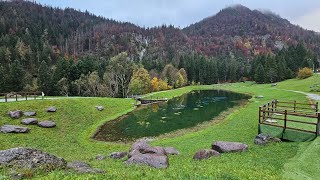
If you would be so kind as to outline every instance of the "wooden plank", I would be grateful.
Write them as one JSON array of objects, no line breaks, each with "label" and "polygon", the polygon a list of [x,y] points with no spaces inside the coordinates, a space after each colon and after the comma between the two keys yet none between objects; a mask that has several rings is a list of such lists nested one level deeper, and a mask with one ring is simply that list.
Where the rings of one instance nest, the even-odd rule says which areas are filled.
[{"label": "wooden plank", "polygon": [[[299,131],[311,133],[316,134],[316,132],[307,130],[300,129],[288,127],[286,129],[296,130]],[[285,128],[282,126],[271,124],[266,123],[262,122],[263,123],[259,123],[262,124],[272,126],[281,128]]]}]

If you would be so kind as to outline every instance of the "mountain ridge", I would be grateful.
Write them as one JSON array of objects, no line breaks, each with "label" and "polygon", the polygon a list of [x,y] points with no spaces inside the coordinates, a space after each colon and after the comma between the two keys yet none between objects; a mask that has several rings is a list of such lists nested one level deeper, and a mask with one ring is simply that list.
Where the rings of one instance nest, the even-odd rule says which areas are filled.
[{"label": "mountain ridge", "polygon": [[[40,41],[42,35],[47,33],[48,37],[48,45],[56,56],[63,55],[82,56],[88,54],[93,54],[99,56],[111,57],[123,51],[127,51],[133,58],[142,58],[146,57],[152,59],[168,59],[168,61],[177,61],[181,55],[193,53],[198,53],[207,56],[242,56],[248,58],[252,58],[258,55],[263,55],[274,54],[283,48],[301,43],[306,44],[306,47],[319,55],[320,49],[320,36],[313,31],[306,30],[298,26],[292,24],[287,20],[275,15],[261,12],[257,10],[252,10],[242,5],[238,5],[226,8],[214,15],[181,29],[171,25],[167,25],[149,28],[144,28],[129,22],[121,22],[99,16],[92,14],[87,11],[81,12],[71,8],[67,8],[63,9],[45,6],[27,1],[13,1],[9,2],[0,2],[3,9],[2,30],[1,36],[5,36],[14,33],[27,45],[29,44],[23,40],[24,32],[27,29],[31,31],[30,35],[33,41]],[[42,47],[30,47],[35,51],[41,51]],[[31,17],[28,16],[28,12],[33,12]],[[8,45],[2,42],[2,46]],[[14,48],[15,44],[11,44],[12,48]],[[141,56],[142,51],[144,55]]]}]

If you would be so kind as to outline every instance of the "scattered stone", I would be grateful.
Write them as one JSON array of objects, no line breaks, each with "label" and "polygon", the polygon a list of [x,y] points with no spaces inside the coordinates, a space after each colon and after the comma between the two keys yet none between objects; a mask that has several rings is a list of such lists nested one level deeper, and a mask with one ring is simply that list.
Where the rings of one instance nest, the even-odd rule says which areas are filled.
[{"label": "scattered stone", "polygon": [[26,133],[30,131],[30,129],[25,127],[14,125],[4,125],[0,128],[0,132],[5,133]]},{"label": "scattered stone", "polygon": [[218,141],[212,144],[212,149],[218,151],[219,153],[236,152],[242,152],[247,150],[248,149],[248,145],[246,144],[241,143],[237,142],[228,142],[222,141]]},{"label": "scattered stone", "polygon": [[56,112],[57,110],[57,108],[55,107],[49,107],[47,110],[47,112]]},{"label": "scattered stone", "polygon": [[28,125],[34,125],[38,124],[38,122],[36,118],[26,118],[28,119],[23,119],[21,120],[21,124]]},{"label": "scattered stone", "polygon": [[255,97],[260,99],[265,97],[261,95],[257,95],[259,96],[257,96]]},{"label": "scattered stone", "polygon": [[100,154],[96,156],[96,159],[99,160],[104,160],[106,157]]},{"label": "scattered stone", "polygon": [[180,153],[178,150],[173,147],[165,147],[164,149],[167,155],[179,155]]},{"label": "scattered stone", "polygon": [[126,152],[114,152],[110,154],[109,157],[115,159],[121,159],[128,155],[128,153]]},{"label": "scattered stone", "polygon": [[30,148],[18,147],[19,148],[14,148],[0,151],[0,166],[7,166],[16,168],[27,169],[38,169],[45,168],[44,170],[48,172],[57,169],[64,169],[66,166],[67,162],[63,159],[39,150]]},{"label": "scattered stone", "polygon": [[18,119],[22,117],[23,115],[23,111],[19,110],[15,110],[17,111],[9,111],[8,114],[11,118],[16,119]]},{"label": "scattered stone", "polygon": [[96,106],[97,110],[101,111],[105,109],[104,108],[103,106]]},{"label": "scattered stone", "polygon": [[133,150],[133,153],[132,151],[131,156],[125,163],[129,165],[134,164],[143,165],[147,165],[156,168],[167,168],[169,165],[168,158],[166,155],[156,154],[143,154],[141,153],[137,150]]},{"label": "scattered stone", "polygon": [[255,137],[254,142],[257,145],[265,145],[271,142],[281,142],[281,139],[274,137],[270,136],[272,135],[264,134],[259,134]]},{"label": "scattered stone", "polygon": [[208,159],[212,157],[219,157],[220,155],[220,153],[214,150],[210,149],[205,149],[197,151],[195,155],[193,157],[194,160],[199,160]]},{"label": "scattered stone", "polygon": [[32,111],[28,112],[24,112],[23,115],[26,116],[36,116],[36,112]]},{"label": "scattered stone", "polygon": [[41,121],[43,122],[38,122],[38,126],[40,127],[47,128],[52,128],[56,126],[55,122],[49,121]]},{"label": "scattered stone", "polygon": [[94,168],[91,167],[91,166],[84,162],[78,161],[74,161],[72,162],[67,164],[67,168],[70,169],[71,169],[79,173],[102,173],[100,174],[106,173],[105,171],[100,169]]},{"label": "scattered stone", "polygon": [[166,168],[169,166],[168,157],[167,157],[165,149],[162,147],[152,147],[147,144],[147,140],[142,139],[144,140],[139,140],[135,142],[132,146],[128,155],[128,160],[124,163],[129,164],[135,164],[146,165],[157,168]]},{"label": "scattered stone", "polygon": [[139,151],[150,147],[147,143],[147,141],[145,140],[137,140],[131,147],[130,152],[134,150],[139,150]]}]

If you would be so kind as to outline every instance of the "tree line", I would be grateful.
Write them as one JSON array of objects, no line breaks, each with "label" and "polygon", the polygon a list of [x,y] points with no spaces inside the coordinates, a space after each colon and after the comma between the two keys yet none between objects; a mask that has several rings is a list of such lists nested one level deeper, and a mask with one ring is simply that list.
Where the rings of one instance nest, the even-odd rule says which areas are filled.
[{"label": "tree line", "polygon": [[[240,57],[220,57],[218,58],[208,57],[198,54],[181,55],[178,61],[173,60],[153,59],[147,58],[137,59],[131,58],[127,52],[123,52],[111,58],[91,55],[84,56],[80,58],[75,58],[71,56],[58,57],[54,65],[47,61],[51,58],[45,58],[40,62],[38,66],[34,66],[32,72],[25,63],[25,60],[17,48],[18,55],[12,56],[8,53],[4,53],[4,56],[0,57],[0,92],[21,91],[42,91],[48,95],[97,96],[120,97],[126,97],[130,95],[144,94],[150,92],[182,87],[187,85],[204,84],[211,84],[227,82],[234,82],[250,80],[254,80],[258,83],[271,83],[295,77],[300,69],[305,67],[314,68],[318,68],[319,64],[316,56],[306,49],[302,44],[281,50],[277,55],[259,56],[252,60]],[[1,63],[8,60],[8,63]]]}]

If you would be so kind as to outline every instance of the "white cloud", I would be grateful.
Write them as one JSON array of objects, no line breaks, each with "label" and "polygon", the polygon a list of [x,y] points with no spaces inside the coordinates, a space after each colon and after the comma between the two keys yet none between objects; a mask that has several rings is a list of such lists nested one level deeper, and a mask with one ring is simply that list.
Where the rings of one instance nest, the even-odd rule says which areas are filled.
[{"label": "white cloud", "polygon": [[319,8],[312,11],[308,12],[300,17],[293,21],[293,23],[300,25],[300,26],[309,30],[314,30],[312,31],[320,32],[320,20],[319,22],[320,16],[320,8]]}]

